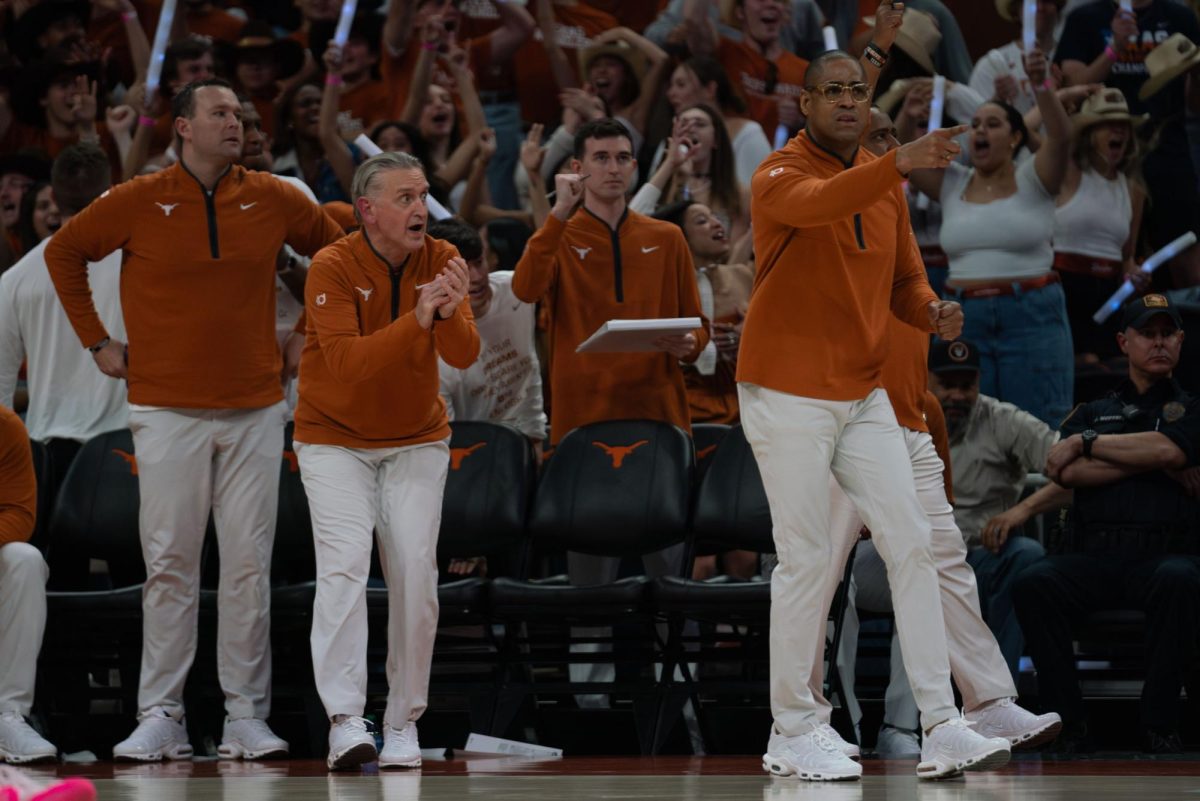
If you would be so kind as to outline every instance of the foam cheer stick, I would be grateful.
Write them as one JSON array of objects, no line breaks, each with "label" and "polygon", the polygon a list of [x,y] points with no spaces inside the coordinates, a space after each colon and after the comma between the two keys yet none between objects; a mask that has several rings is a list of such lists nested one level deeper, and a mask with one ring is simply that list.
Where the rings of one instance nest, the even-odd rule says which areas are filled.
[{"label": "foam cheer stick", "polygon": [[[945,77],[939,74],[934,76],[929,118],[927,130],[932,131],[940,129],[943,121],[945,98]],[[930,199],[926,194],[920,194],[917,200],[918,209],[923,211],[929,208]]]},{"label": "foam cheer stick", "polygon": [[164,0],[158,20],[148,66],[146,80],[146,96],[147,103],[159,86],[165,51],[167,46],[176,6],[176,0]]},{"label": "foam cheer stick", "polygon": [[[355,138],[354,143],[368,158],[381,154],[383,150],[365,134],[360,134]],[[437,220],[450,218],[454,215],[443,206],[431,195],[426,194],[426,204],[431,215]]]},{"label": "foam cheer stick", "polygon": [[776,128],[774,136],[774,146],[776,150],[782,149],[786,145],[789,138],[789,132],[787,126],[779,123]]},{"label": "foam cheer stick", "polygon": [[357,0],[343,0],[339,18],[333,39],[334,42],[339,48],[344,47],[348,39],[353,20],[356,12]]},{"label": "foam cheer stick", "polygon": [[1037,0],[1024,0],[1022,8],[1022,24],[1023,48],[1025,52],[1030,52],[1036,44],[1036,26]]},{"label": "foam cheer stick", "polygon": [[[1192,232],[1187,232],[1171,242],[1144,261],[1140,268],[1142,272],[1149,274],[1164,263],[1196,243],[1198,237]],[[1115,292],[1093,316],[1094,323],[1101,324],[1110,316],[1119,309],[1134,291],[1134,287],[1131,281],[1126,279],[1119,289]]]},{"label": "foam cheer stick", "polygon": [[822,32],[824,41],[824,46],[826,51],[838,50],[838,44],[836,31],[833,26],[826,25],[822,28]]}]

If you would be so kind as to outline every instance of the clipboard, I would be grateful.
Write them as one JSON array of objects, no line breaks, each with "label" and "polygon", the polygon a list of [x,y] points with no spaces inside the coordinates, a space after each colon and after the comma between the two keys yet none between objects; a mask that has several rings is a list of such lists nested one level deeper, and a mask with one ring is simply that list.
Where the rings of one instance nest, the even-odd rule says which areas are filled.
[{"label": "clipboard", "polygon": [[611,320],[605,323],[575,349],[577,353],[656,352],[662,351],[652,343],[659,337],[685,334],[701,327],[703,321],[698,317],[620,320]]}]

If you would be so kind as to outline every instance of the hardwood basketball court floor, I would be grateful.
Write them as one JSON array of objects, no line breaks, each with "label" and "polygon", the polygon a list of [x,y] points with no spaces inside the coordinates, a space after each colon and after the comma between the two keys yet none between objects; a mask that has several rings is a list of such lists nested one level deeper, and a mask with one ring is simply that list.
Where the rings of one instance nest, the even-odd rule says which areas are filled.
[{"label": "hardwood basketball court floor", "polygon": [[421,770],[380,773],[374,764],[356,772],[328,774],[322,761],[302,760],[250,763],[203,760],[144,765],[101,763],[27,769],[38,777],[84,776],[94,780],[100,801],[228,801],[235,798],[259,801],[443,801],[449,799],[485,799],[489,801],[515,801],[617,799],[679,799],[779,801],[874,801],[880,799],[918,799],[922,801],[1159,801],[1165,799],[1200,799],[1200,754],[1181,759],[1085,759],[1058,762],[1022,756],[1000,771],[937,782],[917,782],[912,761],[865,760],[865,777],[859,782],[809,783],[763,775],[757,757],[585,757],[539,760],[509,757],[427,759]]}]

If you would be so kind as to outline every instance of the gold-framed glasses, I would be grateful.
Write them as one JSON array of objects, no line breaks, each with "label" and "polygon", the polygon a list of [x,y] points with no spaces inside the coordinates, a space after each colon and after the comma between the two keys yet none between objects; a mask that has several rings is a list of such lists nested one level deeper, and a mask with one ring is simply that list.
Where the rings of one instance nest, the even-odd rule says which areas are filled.
[{"label": "gold-framed glasses", "polygon": [[838,81],[828,81],[812,87],[807,87],[808,91],[815,93],[829,103],[838,103],[848,90],[853,101],[857,103],[864,103],[870,100],[872,92],[870,84],[861,81],[857,82],[845,83]]}]

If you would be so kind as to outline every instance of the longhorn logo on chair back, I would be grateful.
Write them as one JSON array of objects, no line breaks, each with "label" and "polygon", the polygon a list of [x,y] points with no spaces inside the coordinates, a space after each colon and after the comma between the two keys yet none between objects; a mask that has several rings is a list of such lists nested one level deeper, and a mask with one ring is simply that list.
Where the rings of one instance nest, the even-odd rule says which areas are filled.
[{"label": "longhorn logo on chair back", "polygon": [[712,445],[699,449],[696,453],[696,460],[702,460],[706,458],[716,450],[717,445]]},{"label": "longhorn logo on chair back", "polygon": [[125,460],[128,464],[132,475],[137,476],[138,474],[138,469],[136,459],[134,455],[119,449],[113,449],[112,452]]},{"label": "longhorn logo on chair back", "polygon": [[288,465],[289,472],[294,473],[299,473],[298,458],[296,454],[293,450],[284,450],[282,454],[282,458]]},{"label": "longhorn logo on chair back", "polygon": [[599,448],[611,457],[613,470],[621,468],[626,457],[642,446],[648,444],[648,440],[642,440],[627,446],[611,446],[597,441],[593,441],[593,445]]},{"label": "longhorn logo on chair back", "polygon": [[459,470],[464,460],[476,451],[486,446],[488,442],[479,442],[465,448],[450,448],[451,460],[451,470]]}]

